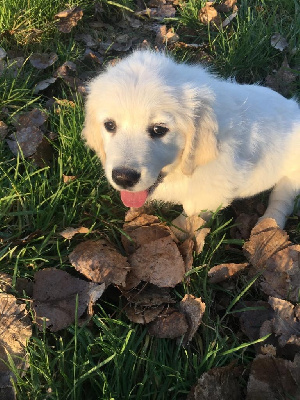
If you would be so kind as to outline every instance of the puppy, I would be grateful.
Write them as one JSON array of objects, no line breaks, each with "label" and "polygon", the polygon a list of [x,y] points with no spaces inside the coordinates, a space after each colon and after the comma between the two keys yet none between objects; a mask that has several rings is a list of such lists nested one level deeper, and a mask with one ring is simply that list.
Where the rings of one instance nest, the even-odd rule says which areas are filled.
[{"label": "puppy", "polygon": [[172,59],[160,53],[148,51],[137,51],[91,81],[86,104],[86,115],[83,136],[88,146],[95,150],[100,158],[108,180],[114,188],[120,192],[123,203],[129,207],[141,207],[147,201],[156,200],[181,204],[186,214],[190,216],[206,211],[228,206],[234,199],[249,197],[273,187],[265,217],[274,218],[279,226],[283,228],[287,216],[292,212],[295,198],[300,192],[300,107],[294,99],[289,100],[268,88],[255,85],[243,85],[219,79],[200,66],[175,63]]}]

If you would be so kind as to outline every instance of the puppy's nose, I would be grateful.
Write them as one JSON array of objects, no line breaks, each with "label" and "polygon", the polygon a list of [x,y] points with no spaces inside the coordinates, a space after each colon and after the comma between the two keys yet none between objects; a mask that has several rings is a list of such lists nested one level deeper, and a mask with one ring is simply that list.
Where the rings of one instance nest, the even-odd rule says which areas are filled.
[{"label": "puppy's nose", "polygon": [[141,174],[137,171],[133,169],[122,167],[118,168],[116,168],[112,170],[112,178],[115,183],[125,189],[131,187],[132,187],[139,181]]}]

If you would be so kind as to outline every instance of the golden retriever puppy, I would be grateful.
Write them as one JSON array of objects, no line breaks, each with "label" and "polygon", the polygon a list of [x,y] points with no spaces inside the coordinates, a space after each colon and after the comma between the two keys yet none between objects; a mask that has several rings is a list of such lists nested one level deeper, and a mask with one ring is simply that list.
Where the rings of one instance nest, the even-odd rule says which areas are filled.
[{"label": "golden retriever puppy", "polygon": [[86,104],[86,116],[83,136],[87,144],[99,155],[108,180],[114,188],[120,192],[123,203],[129,207],[141,207],[146,201],[157,200],[181,204],[186,214],[190,216],[229,205],[234,199],[248,197],[273,187],[265,217],[274,218],[280,227],[284,226],[286,217],[292,212],[295,198],[300,192],[300,107],[294,99],[289,100],[268,88],[255,85],[242,85],[217,78],[200,66],[175,63],[172,59],[160,53],[148,51],[137,51],[91,81]]}]

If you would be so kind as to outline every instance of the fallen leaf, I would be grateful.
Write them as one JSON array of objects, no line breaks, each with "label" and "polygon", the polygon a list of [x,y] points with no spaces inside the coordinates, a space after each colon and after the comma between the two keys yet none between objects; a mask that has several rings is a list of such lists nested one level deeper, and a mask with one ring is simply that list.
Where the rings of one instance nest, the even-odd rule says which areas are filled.
[{"label": "fallen leaf", "polygon": [[158,306],[164,304],[170,304],[175,302],[170,295],[170,288],[161,288],[154,285],[148,283],[139,289],[135,289],[128,291],[123,291],[123,295],[125,296],[129,303],[133,303],[138,306],[143,307],[149,307]]},{"label": "fallen leaf", "polygon": [[250,240],[246,242],[243,247],[245,255],[249,261],[257,270],[261,271],[265,267],[266,261],[279,251],[289,246],[291,243],[286,232],[280,229],[277,225],[275,220],[270,218],[264,219],[255,226],[251,232]]},{"label": "fallen leaf", "polygon": [[7,54],[5,50],[1,47],[0,48],[0,60],[1,60],[5,58]]},{"label": "fallen leaf", "polygon": [[73,236],[79,233],[89,233],[89,229],[85,227],[81,227],[77,228],[68,227],[63,231],[59,233],[60,235],[66,239],[72,240]]},{"label": "fallen leaf", "polygon": [[11,290],[12,286],[12,277],[9,275],[3,272],[0,272],[0,293],[3,292],[8,292]]},{"label": "fallen leaf", "polygon": [[64,10],[56,14],[55,17],[60,19],[59,20],[57,26],[58,26],[58,30],[64,33],[70,33],[73,27],[75,27],[80,19],[81,19],[83,15],[83,11],[80,7],[76,6],[72,8]]},{"label": "fallen leaf", "polygon": [[36,94],[48,88],[51,84],[55,83],[57,79],[53,77],[51,77],[37,83],[34,89],[34,93]]},{"label": "fallen leaf", "polygon": [[72,176],[64,175],[63,173],[63,182],[67,184],[68,183],[72,182],[72,181],[76,180],[76,176]]},{"label": "fallen leaf", "polygon": [[286,39],[279,33],[276,33],[272,35],[271,40],[271,46],[276,49],[282,51],[288,47],[288,43]]},{"label": "fallen leaf", "polygon": [[38,69],[45,69],[50,66],[54,64],[57,61],[58,57],[56,53],[50,52],[52,53],[36,53],[32,54],[29,58],[29,60],[33,67],[37,68]]},{"label": "fallen leaf", "polygon": [[214,6],[217,11],[220,12],[228,13],[232,11],[233,10],[235,11],[237,7],[236,5],[237,1],[238,0],[225,0],[224,2],[220,3],[214,3]]},{"label": "fallen leaf", "polygon": [[170,236],[169,228],[161,224],[156,224],[145,226],[132,226],[128,224],[123,227],[124,232],[129,236],[122,235],[121,240],[125,250],[127,254],[132,254],[140,247],[144,244],[149,243],[152,241],[165,237]]},{"label": "fallen leaf", "polygon": [[160,287],[173,287],[182,281],[185,273],[184,263],[177,246],[170,236],[168,236],[142,245],[134,253],[129,256],[129,262],[132,269],[132,273],[140,280],[152,283]]},{"label": "fallen leaf", "polygon": [[252,363],[247,388],[247,395],[246,400],[265,400],[300,399],[300,354],[296,354],[293,362],[279,358],[277,358],[267,355],[258,355]]},{"label": "fallen leaf", "polygon": [[186,334],[188,328],[188,324],[185,315],[175,309],[170,307],[163,312],[152,322],[148,323],[148,330],[150,335],[160,338],[168,338],[172,339],[180,337]]},{"label": "fallen leaf", "polygon": [[147,324],[155,320],[161,313],[164,309],[164,305],[157,306],[149,308],[139,306],[135,305],[127,305],[125,309],[126,314],[129,320],[135,323],[143,324]]},{"label": "fallen leaf", "polygon": [[270,344],[266,344],[261,346],[261,352],[264,356],[265,355],[276,357],[276,347]]},{"label": "fallen leaf", "polygon": [[96,47],[98,44],[93,38],[90,34],[84,33],[79,34],[79,33],[75,35],[75,39],[82,42],[87,46],[91,48]]},{"label": "fallen leaf", "polygon": [[17,369],[25,369],[26,365],[25,358],[26,353],[25,349],[28,339],[31,337],[32,333],[31,323],[26,311],[26,304],[17,304],[17,300],[13,295],[5,293],[0,293],[0,320],[1,324],[0,347],[0,395],[6,396],[2,398],[7,400],[13,398],[14,394],[10,380],[13,376],[9,368],[6,364],[8,361],[7,353],[11,356],[15,364]]},{"label": "fallen leaf", "polygon": [[42,141],[44,136],[42,132],[39,128],[35,126],[30,126],[32,127],[27,127],[19,130],[15,133],[10,135],[8,140],[6,140],[9,147],[13,154],[17,156],[21,151],[24,157],[32,156],[36,151],[38,146]]},{"label": "fallen leaf", "polygon": [[55,77],[63,78],[69,76],[70,71],[71,71],[75,72],[77,68],[76,64],[70,61],[66,61],[59,67],[57,69],[54,74],[54,78]]},{"label": "fallen leaf", "polygon": [[300,282],[300,268],[299,263],[300,245],[292,245],[286,232],[280,229],[272,219],[267,219],[260,222],[252,231],[250,239],[244,246],[244,253],[252,265],[249,271],[251,275],[261,272],[262,281],[260,284],[262,289],[266,294],[284,299],[288,299],[296,302],[298,301]]},{"label": "fallen leaf", "polygon": [[238,13],[236,10],[235,12],[234,12],[227,17],[225,19],[222,23],[222,26],[223,28],[230,24],[232,20],[233,21],[235,19]]},{"label": "fallen leaf", "polygon": [[[37,325],[41,331],[44,325],[54,332],[65,328],[75,322],[75,317],[80,318],[88,307],[100,298],[105,288],[105,284],[100,285],[82,280],[74,277],[64,271],[53,268],[49,268],[38,271],[34,276],[33,295],[33,308]],[[76,310],[76,299],[78,295],[78,307]]]},{"label": "fallen leaf", "polygon": [[158,31],[156,35],[155,43],[158,48],[162,48],[165,44],[172,44],[178,41],[179,39],[179,35],[174,32],[172,28],[169,29],[168,30],[166,25],[160,25]]},{"label": "fallen leaf", "polygon": [[8,132],[8,126],[2,121],[0,121],[0,140],[3,140],[6,136]]},{"label": "fallen leaf", "polygon": [[274,317],[272,320],[272,329],[275,334],[278,338],[279,345],[283,347],[288,344],[292,344],[300,347],[300,305],[295,306],[289,302],[278,298],[270,297],[269,299],[269,303],[275,312]]},{"label": "fallen leaf", "polygon": [[234,226],[230,229],[230,234],[232,238],[245,240],[249,239],[252,230],[256,224],[258,220],[258,215],[254,213],[255,214],[251,214],[241,213],[236,219],[234,222]]},{"label": "fallen leaf", "polygon": [[125,286],[126,276],[130,268],[130,266],[127,261],[126,257],[122,256],[110,243],[105,240],[90,241],[92,240],[83,242],[76,246],[72,253],[68,256],[71,263],[75,268],[75,269],[94,282],[100,283],[105,283],[107,287],[111,282],[112,284]]},{"label": "fallen leaf", "polygon": [[227,264],[223,264],[217,265],[211,268],[208,272],[208,276],[210,280],[210,283],[218,283],[228,279],[236,275],[243,270],[250,264],[246,263],[237,264],[233,263],[229,263]]},{"label": "fallen leaf", "polygon": [[239,384],[239,379],[241,375],[242,368],[237,366],[233,363],[223,367],[215,368],[210,369],[209,371],[202,374],[197,383],[192,389],[187,398],[187,400],[240,400],[243,398],[241,388]]},{"label": "fallen leaf", "polygon": [[288,96],[292,95],[294,90],[295,82],[299,74],[295,73],[290,67],[286,58],[285,58],[280,68],[272,75],[268,75],[265,80],[265,85],[278,92],[284,96]]},{"label": "fallen leaf", "polygon": [[47,113],[39,109],[36,108],[28,112],[21,114],[17,114],[13,120],[13,124],[17,129],[21,129],[30,127],[34,126],[39,127],[43,125],[46,121],[48,117]]},{"label": "fallen leaf", "polygon": [[186,317],[188,324],[188,329],[184,339],[184,343],[186,344],[191,341],[201,323],[203,315],[205,311],[205,307],[206,307],[204,302],[202,302],[201,298],[197,298],[190,294],[186,294],[179,304],[179,309]]},{"label": "fallen leaf", "polygon": [[103,64],[104,58],[98,52],[91,50],[93,49],[87,48],[86,49],[83,56],[85,58],[93,61],[96,62],[101,65]]},{"label": "fallen leaf", "polygon": [[183,257],[185,268],[185,272],[187,272],[191,270],[193,266],[193,256],[194,242],[192,239],[188,238],[182,243],[178,246],[178,248],[182,257]]},{"label": "fallen leaf", "polygon": [[132,46],[132,44],[133,42],[131,37],[127,34],[123,34],[116,37],[114,42],[112,46],[112,49],[119,52],[125,52],[129,50]]},{"label": "fallen leaf", "polygon": [[207,1],[204,7],[201,8],[198,15],[198,20],[199,18],[200,22],[206,25],[210,24],[212,27],[216,28],[220,28],[222,24],[221,18],[218,12],[214,7],[214,2],[208,1]]},{"label": "fallen leaf", "polygon": [[200,217],[196,216],[186,217],[181,213],[177,218],[172,221],[171,229],[175,235],[178,240],[182,242],[190,238],[194,239],[195,243],[195,251],[197,255],[200,254],[203,249],[205,242],[206,235],[210,232],[210,228],[202,228],[206,223],[206,221]]}]

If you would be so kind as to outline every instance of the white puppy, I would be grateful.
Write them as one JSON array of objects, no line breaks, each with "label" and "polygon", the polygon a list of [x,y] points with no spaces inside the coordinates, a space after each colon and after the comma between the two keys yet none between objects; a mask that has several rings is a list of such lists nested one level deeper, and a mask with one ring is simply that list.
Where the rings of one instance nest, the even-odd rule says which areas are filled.
[{"label": "white puppy", "polygon": [[295,100],[288,100],[270,89],[256,85],[242,85],[218,79],[199,66],[179,64],[162,54],[148,51],[137,51],[95,78],[90,84],[86,107],[86,117],[83,135],[87,143],[100,157],[107,177],[112,186],[121,192],[122,201],[126,206],[139,207],[149,200],[165,201],[183,205],[185,213],[190,216],[206,210],[216,210],[219,206],[226,207],[235,199],[251,196],[275,186],[264,217],[273,217],[282,228],[287,216],[292,212],[295,196],[300,193],[300,108]]}]

